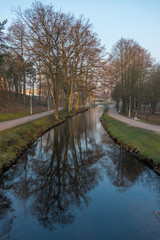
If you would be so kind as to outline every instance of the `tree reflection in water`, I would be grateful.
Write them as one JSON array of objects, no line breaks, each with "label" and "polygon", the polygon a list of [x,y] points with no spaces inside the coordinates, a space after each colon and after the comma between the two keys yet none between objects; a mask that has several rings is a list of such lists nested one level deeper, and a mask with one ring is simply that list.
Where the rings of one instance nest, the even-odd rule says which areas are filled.
[{"label": "tree reflection in water", "polygon": [[117,187],[117,190],[122,191],[127,191],[127,189],[133,185],[137,181],[139,177],[143,172],[145,170],[145,166],[138,161],[135,157],[121,148],[115,148],[114,153],[112,151],[112,154],[104,167],[105,167],[107,176],[108,176],[111,181],[113,185]]},{"label": "tree reflection in water", "polygon": [[12,209],[12,203],[10,199],[1,192],[0,195],[0,218],[1,224],[0,239],[3,239],[4,236],[8,235],[8,237],[9,237],[11,229],[12,229],[12,225],[15,218],[14,209]]},{"label": "tree reflection in water", "polygon": [[[81,209],[87,208],[91,200],[89,196],[89,192],[96,187],[106,174],[113,184],[121,191],[125,191],[135,183],[141,175],[141,181],[147,182],[143,177],[143,172],[146,168],[141,164],[130,154],[115,145],[102,128],[97,116],[99,109],[96,110],[92,109],[89,112],[75,116],[74,118],[67,119],[64,124],[59,125],[47,133],[25,153],[19,162],[1,177],[1,188],[3,193],[0,204],[0,218],[7,222],[13,223],[14,218],[12,202],[8,196],[7,198],[8,191],[14,195],[14,199],[21,200],[23,211],[26,215],[30,214],[36,218],[42,226],[51,230],[56,228],[56,224],[65,225],[69,224],[74,221],[76,208]],[[148,171],[148,178],[150,178]]]},{"label": "tree reflection in water", "polygon": [[26,210],[27,215],[29,212],[35,216],[42,225],[50,229],[53,229],[56,223],[65,225],[74,222],[74,214],[73,209],[75,206],[81,209],[88,206],[90,199],[87,194],[90,190],[94,189],[102,177],[100,168],[94,165],[105,153],[104,152],[101,145],[97,145],[95,139],[90,132],[93,128],[90,123],[96,124],[94,120],[90,122],[90,118],[86,120],[85,114],[83,114],[69,119],[63,124],[55,128],[46,134],[39,140],[38,144],[34,144],[30,150],[22,157],[22,162],[17,169],[17,178],[14,179],[15,171],[10,171],[10,173],[4,175],[4,183],[8,183],[7,179],[11,179],[15,182],[12,187],[17,197],[24,200],[30,200],[30,203]]}]

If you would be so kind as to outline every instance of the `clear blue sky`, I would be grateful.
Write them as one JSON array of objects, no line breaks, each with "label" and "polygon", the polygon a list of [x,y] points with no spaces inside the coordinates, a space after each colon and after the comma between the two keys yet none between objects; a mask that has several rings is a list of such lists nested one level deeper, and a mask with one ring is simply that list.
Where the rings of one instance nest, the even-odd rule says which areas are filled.
[{"label": "clear blue sky", "polygon": [[[64,12],[69,12],[73,13],[77,17],[82,14],[85,18],[89,18],[94,27],[94,31],[97,32],[102,43],[106,46],[106,50],[110,51],[113,45],[122,37],[127,38],[131,38],[135,40],[143,47],[149,50],[154,58],[160,63],[160,0],[77,0],[41,0],[42,3],[48,4],[52,3],[56,11],[61,8]],[[12,13],[11,8],[21,6],[22,9],[25,9],[30,6],[33,1],[31,0],[0,0],[0,21],[1,21],[7,18],[8,22],[7,26],[9,26],[11,22],[14,17],[14,13]]]}]

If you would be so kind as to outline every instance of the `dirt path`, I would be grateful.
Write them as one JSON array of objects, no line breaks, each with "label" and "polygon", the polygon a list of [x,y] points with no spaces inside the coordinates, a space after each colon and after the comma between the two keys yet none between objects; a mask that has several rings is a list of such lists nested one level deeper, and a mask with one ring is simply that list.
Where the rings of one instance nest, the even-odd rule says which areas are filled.
[{"label": "dirt path", "polygon": [[110,116],[120,121],[132,126],[141,128],[153,131],[159,133],[160,133],[160,126],[158,126],[146,123],[141,122],[136,120],[130,119],[119,114],[116,110],[113,105],[110,105],[109,108],[108,112],[109,116]]},{"label": "dirt path", "polygon": [[[49,110],[51,111],[48,111],[36,114],[29,116],[28,116],[21,118],[7,121],[3,122],[0,123],[0,131],[10,128],[23,124],[30,121],[35,120],[42,117],[46,116],[54,112],[54,110]],[[60,107],[59,110],[63,109],[63,107]]]}]

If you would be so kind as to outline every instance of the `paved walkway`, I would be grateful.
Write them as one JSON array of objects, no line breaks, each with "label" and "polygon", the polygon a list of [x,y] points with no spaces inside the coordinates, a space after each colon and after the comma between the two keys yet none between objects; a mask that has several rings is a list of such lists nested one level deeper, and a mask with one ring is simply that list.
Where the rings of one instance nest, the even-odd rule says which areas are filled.
[{"label": "paved walkway", "polygon": [[[42,117],[46,116],[54,112],[54,110],[49,110],[51,111],[48,111],[32,115],[21,118],[16,119],[3,122],[0,123],[0,131],[10,128],[23,124],[30,121],[35,120]],[[59,111],[64,108],[62,106],[61,108],[60,106]]]},{"label": "paved walkway", "polygon": [[117,112],[113,105],[109,105],[109,109],[108,112],[109,116],[110,116],[120,121],[132,126],[141,128],[153,131],[155,132],[160,133],[160,126],[158,126],[142,122],[128,118],[121,115]]}]

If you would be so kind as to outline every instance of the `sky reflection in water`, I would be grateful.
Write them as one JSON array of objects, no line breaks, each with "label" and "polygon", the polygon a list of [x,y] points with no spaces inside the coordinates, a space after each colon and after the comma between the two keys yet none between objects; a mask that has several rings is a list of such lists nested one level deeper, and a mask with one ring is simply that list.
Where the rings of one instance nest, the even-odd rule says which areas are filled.
[{"label": "sky reflection in water", "polygon": [[128,153],[115,144],[109,137],[99,122],[99,118],[103,111],[103,107],[99,106],[89,111],[66,120],[66,122],[53,129],[48,132],[24,154],[17,164],[4,174],[0,180],[0,239],[14,239],[18,240],[39,239],[74,240],[115,239],[160,239],[160,216],[155,216],[154,211],[160,211],[160,178],[153,172]]}]

